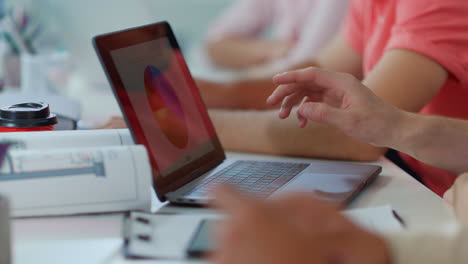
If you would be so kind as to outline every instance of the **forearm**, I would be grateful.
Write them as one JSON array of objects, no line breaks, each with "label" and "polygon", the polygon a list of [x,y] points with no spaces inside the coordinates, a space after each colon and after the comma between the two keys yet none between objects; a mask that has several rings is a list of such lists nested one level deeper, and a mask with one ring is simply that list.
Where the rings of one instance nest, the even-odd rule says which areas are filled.
[{"label": "forearm", "polygon": [[225,149],[233,151],[252,152],[263,153],[277,155],[302,156],[307,157],[362,161],[373,161],[377,159],[385,152],[385,148],[377,148],[365,143],[359,142],[352,139],[333,127],[311,123],[304,129],[299,128],[297,122],[294,118],[283,120],[278,120],[277,111],[210,111],[210,115],[223,145]]},{"label": "forearm", "polygon": [[468,164],[465,159],[460,157],[468,157],[468,122],[464,120],[435,116],[427,116],[411,113],[405,113],[399,126],[392,128],[398,131],[392,141],[385,145],[406,153],[423,162],[442,169],[458,174],[468,171]]},{"label": "forearm", "polygon": [[414,263],[437,264],[443,263],[458,264],[467,263],[468,259],[468,230],[458,230],[455,232],[442,232],[442,231],[430,233],[426,232],[414,232],[409,231],[395,234],[387,234],[386,237],[387,242],[391,250],[393,258],[392,264],[410,264]]},{"label": "forearm", "polygon": [[246,37],[230,37],[228,38],[224,38],[207,44],[207,52],[213,62],[219,66],[236,69],[241,69],[264,63],[269,60],[269,55],[268,51],[272,48],[273,44],[271,41],[261,39]]},{"label": "forearm", "polygon": [[[265,110],[279,107],[277,106],[273,106],[266,103],[267,98],[270,96],[277,87],[272,80],[272,76],[267,77],[269,78],[253,80],[245,80],[224,85],[224,89],[225,93],[223,97],[224,104],[231,107],[224,107],[226,108],[230,108],[260,110]],[[318,67],[320,66],[314,61],[307,61],[290,68],[290,70],[300,69],[313,66]]]}]

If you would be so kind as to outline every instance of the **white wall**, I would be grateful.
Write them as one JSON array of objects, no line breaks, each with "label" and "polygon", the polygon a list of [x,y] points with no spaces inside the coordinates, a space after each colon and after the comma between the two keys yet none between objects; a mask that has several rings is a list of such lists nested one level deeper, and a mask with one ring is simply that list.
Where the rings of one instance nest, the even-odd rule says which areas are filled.
[{"label": "white wall", "polygon": [[183,49],[187,50],[202,39],[207,25],[231,0],[6,0],[7,5],[16,4],[25,4],[35,17],[43,23],[47,32],[51,35],[57,36],[70,49],[81,71],[92,79],[102,74],[102,73],[91,44],[92,37],[98,34],[165,20],[170,22]]}]

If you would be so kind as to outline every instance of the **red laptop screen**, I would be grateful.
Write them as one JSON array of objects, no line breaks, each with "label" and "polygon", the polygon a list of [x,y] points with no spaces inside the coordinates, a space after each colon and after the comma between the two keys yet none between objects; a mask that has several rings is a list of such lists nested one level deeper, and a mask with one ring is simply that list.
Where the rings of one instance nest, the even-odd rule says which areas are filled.
[{"label": "red laptop screen", "polygon": [[129,99],[123,109],[132,108],[135,112],[137,121],[142,128],[135,136],[146,140],[148,149],[159,171],[159,175],[163,177],[171,173],[208,153],[213,151],[215,146],[210,139],[214,136],[214,130],[202,113],[205,111],[190,75],[184,66],[184,60],[180,51],[172,47],[168,38],[164,37],[158,39],[114,50],[110,54],[123,84],[124,90],[117,90]]}]

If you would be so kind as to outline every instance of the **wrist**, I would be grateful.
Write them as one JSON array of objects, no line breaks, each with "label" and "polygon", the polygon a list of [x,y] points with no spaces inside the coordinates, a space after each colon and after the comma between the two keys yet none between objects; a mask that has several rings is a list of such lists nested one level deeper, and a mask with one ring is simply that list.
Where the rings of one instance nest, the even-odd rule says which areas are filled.
[{"label": "wrist", "polygon": [[413,136],[413,128],[416,121],[414,117],[415,114],[398,109],[396,109],[389,135],[387,138],[386,146],[401,151],[405,152],[406,147],[411,143]]}]

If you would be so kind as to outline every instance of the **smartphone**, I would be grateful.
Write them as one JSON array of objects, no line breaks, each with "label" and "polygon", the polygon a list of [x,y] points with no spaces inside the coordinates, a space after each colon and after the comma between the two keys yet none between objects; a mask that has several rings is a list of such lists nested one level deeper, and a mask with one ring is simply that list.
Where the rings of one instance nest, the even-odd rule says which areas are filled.
[{"label": "smartphone", "polygon": [[205,257],[209,253],[213,252],[214,248],[213,242],[211,236],[211,227],[214,226],[217,220],[212,219],[210,220],[206,219],[202,220],[196,229],[189,243],[188,247],[186,251],[187,256],[191,258],[201,258]]}]

